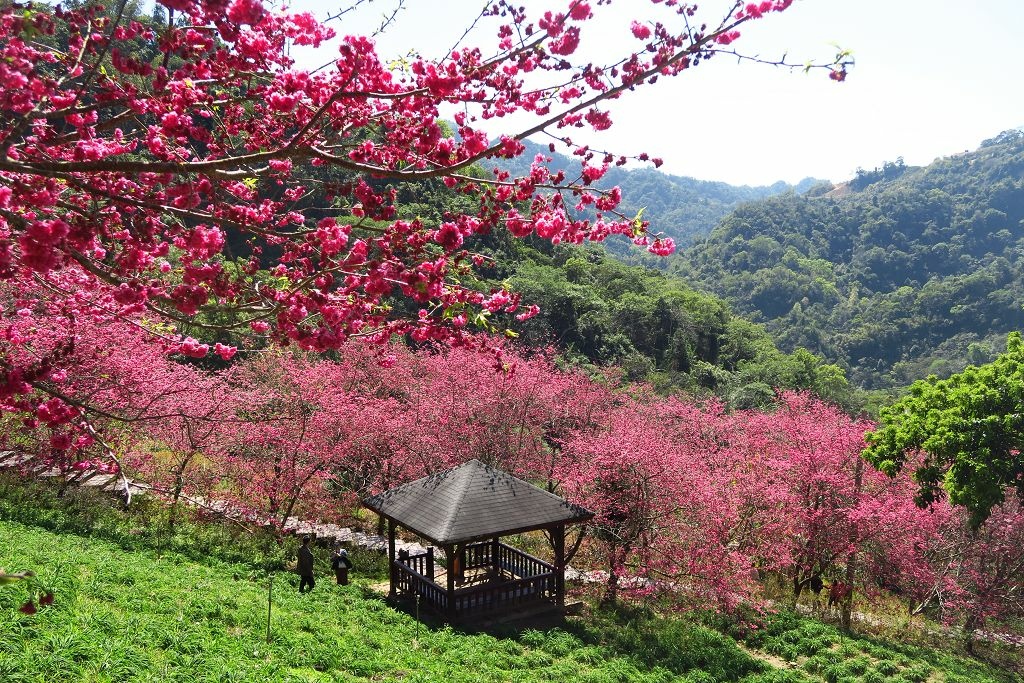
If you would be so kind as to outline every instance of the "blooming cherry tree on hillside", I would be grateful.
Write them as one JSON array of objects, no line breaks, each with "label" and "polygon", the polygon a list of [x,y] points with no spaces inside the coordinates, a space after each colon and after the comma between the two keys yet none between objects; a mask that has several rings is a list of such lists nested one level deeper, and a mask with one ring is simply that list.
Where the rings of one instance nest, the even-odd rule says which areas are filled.
[{"label": "blooming cherry tree on hillside", "polygon": [[[105,8],[92,2],[72,7],[7,3],[0,9],[0,276],[8,283],[38,282],[66,327],[52,324],[52,352],[27,359],[16,348],[23,310],[30,317],[44,313],[12,304],[0,311],[0,397],[8,408],[30,412],[56,396],[74,323],[89,317],[135,319],[142,315],[169,324],[139,337],[195,358],[213,351],[229,359],[235,349],[205,340],[219,330],[247,331],[312,350],[336,349],[353,337],[379,342],[401,333],[419,341],[467,342],[465,322],[500,313],[529,316],[533,311],[503,287],[483,291],[462,284],[479,257],[466,249],[466,238],[501,227],[517,235],[572,242],[623,234],[656,253],[671,252],[671,242],[647,234],[643,221],[618,214],[619,191],[596,192],[592,185],[618,158],[571,142],[572,130],[608,128],[612,121],[605,102],[697,66],[722,51],[734,55],[741,25],[788,8],[791,0],[702,8],[674,1],[637,5],[635,22],[622,27],[622,41],[603,43],[603,64],[578,57],[592,18],[604,10],[601,4],[570,0],[532,19],[506,0],[488,5],[480,19],[497,33],[489,48],[460,45],[439,61],[414,58],[395,70],[382,63],[371,40],[319,22],[307,13],[271,11],[258,0],[164,0],[166,23],[133,16],[126,0]],[[500,172],[469,173],[470,166],[523,153],[522,138],[544,131],[581,157],[579,174],[552,174],[539,158],[524,178]],[[475,209],[434,224],[399,217],[394,183],[440,179]],[[341,31],[328,67],[311,71],[296,67],[288,46],[324,46]],[[533,121],[496,138],[483,132],[482,122],[523,113]],[[825,68],[841,76],[847,68],[842,55]],[[200,341],[175,332],[183,324],[199,331]],[[448,114],[456,121],[454,134],[441,121]]]},{"label": "blooming cherry tree on hillside", "polygon": [[924,559],[924,563],[915,563],[916,572],[899,575],[898,587],[914,600],[914,611],[934,609],[944,622],[962,625],[967,647],[971,651],[978,630],[999,623],[998,628],[1010,630],[1024,613],[1024,508],[1013,491],[1008,489],[1005,502],[993,508],[985,522],[978,527],[969,513],[944,501],[935,504],[939,524],[929,533],[913,533],[915,555]]},{"label": "blooming cherry tree on hillside", "polygon": [[[243,393],[231,390],[222,373],[208,372],[169,357],[162,343],[158,324],[135,316],[76,316],[37,280],[12,284],[0,284],[0,301],[18,311],[5,331],[9,361],[38,373],[35,383],[43,390],[37,401],[18,393],[8,396],[8,409],[23,413],[19,424],[10,417],[4,445],[37,455],[25,465],[55,467],[67,473],[83,469],[119,472],[125,455],[135,470],[143,470],[152,485],[165,487],[175,501],[189,489],[187,470],[201,450],[212,456],[223,443],[224,423],[232,421]],[[80,271],[64,270],[51,279],[72,290],[84,286]],[[150,459],[153,444],[166,451],[159,463]],[[64,457],[69,452],[80,454],[75,459]]]},{"label": "blooming cherry tree on hillside", "polygon": [[729,423],[718,404],[701,407],[675,399],[660,400],[649,397],[645,400],[626,400],[602,415],[597,426],[579,429],[567,443],[556,473],[568,497],[596,512],[591,525],[592,543],[607,574],[604,600],[614,602],[623,586],[646,593],[666,590],[686,599],[683,604],[714,605],[726,610],[758,598],[755,569],[761,566],[759,553],[772,554],[773,545],[756,543],[758,534],[770,540],[772,528],[747,518],[740,498],[736,496],[737,470],[718,452]]},{"label": "blooming cherry tree on hillside", "polygon": [[592,419],[592,413],[607,405],[607,392],[579,372],[556,370],[549,357],[540,354],[522,355],[509,351],[501,368],[496,372],[493,360],[470,349],[456,348],[433,354],[409,354],[405,360],[415,369],[409,402],[409,445],[420,453],[425,471],[434,471],[459,464],[472,457],[514,474],[543,482],[551,480],[552,460],[558,457],[560,438]]},{"label": "blooming cherry tree on hillside", "polygon": [[330,362],[315,363],[312,359],[277,351],[254,356],[239,366],[232,380],[236,388],[249,393],[249,398],[240,409],[229,451],[221,460],[220,467],[232,484],[225,494],[239,507],[282,525],[292,516],[314,519],[336,519],[352,506],[351,492],[335,485],[340,475],[350,464],[352,453],[380,427],[376,417],[391,407],[385,399],[345,389],[346,367]]}]

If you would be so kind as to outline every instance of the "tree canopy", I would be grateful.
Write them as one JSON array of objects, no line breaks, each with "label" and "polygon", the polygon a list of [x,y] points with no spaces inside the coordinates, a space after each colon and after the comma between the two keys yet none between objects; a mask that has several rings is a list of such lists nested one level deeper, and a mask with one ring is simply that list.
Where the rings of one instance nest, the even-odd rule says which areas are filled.
[{"label": "tree canopy", "polygon": [[[966,506],[976,524],[987,518],[993,507],[1003,502],[1007,487],[1015,487],[1020,495],[1024,492],[1024,412],[1024,343],[1020,333],[1009,334],[1006,351],[992,362],[978,367],[973,366],[944,380],[933,377],[913,383],[907,396],[881,411],[880,426],[866,437],[869,444],[863,455],[877,467],[892,476],[911,462],[921,503],[931,503],[944,490],[952,503]],[[915,458],[919,451],[924,455],[919,461]]]},{"label": "tree canopy", "polygon": [[[654,2],[639,6],[634,22],[619,26],[621,41],[589,29],[605,7],[576,0],[532,18],[513,3],[499,0],[465,23],[494,31],[491,45],[460,44],[438,61],[417,56],[389,65],[380,59],[371,38],[346,33],[344,10],[324,24],[308,13],[269,10],[258,0],[165,0],[151,17],[126,0],[105,7],[96,3],[0,5],[0,270],[3,343],[0,347],[0,396],[6,409],[32,414],[51,398],[62,404],[62,369],[73,354],[81,322],[128,321],[128,332],[169,352],[200,359],[212,351],[227,360],[237,351],[230,334],[318,351],[337,349],[351,338],[383,343],[396,334],[416,342],[477,343],[472,323],[503,314],[527,318],[538,311],[505,286],[477,287],[472,272],[486,262],[466,241],[501,226],[513,235],[574,244],[621,234],[658,255],[672,252],[672,240],[648,233],[646,221],[621,213],[619,188],[597,190],[593,184],[624,157],[596,153],[568,137],[576,129],[604,130],[613,123],[605,102],[687,71],[724,52],[735,58],[742,25],[789,8],[792,0],[710,7]],[[553,172],[539,155],[521,176],[497,169],[481,171],[480,161],[514,158],[524,153],[523,139],[541,132],[579,159],[572,173]],[[404,188],[440,183],[466,199],[459,211],[428,220],[402,205]],[[291,56],[292,46],[330,49],[322,68],[302,69]],[[48,415],[74,432],[88,406],[69,405]],[[518,122],[496,137],[484,125],[514,115]],[[841,81],[849,60],[842,54],[824,68]],[[600,39],[600,63],[587,57],[586,41]]]},{"label": "tree canopy", "polygon": [[596,247],[569,247],[558,245],[549,256],[527,247],[519,250],[519,261],[495,255],[496,263],[507,266],[511,287],[541,308],[538,316],[515,324],[512,328],[527,346],[556,345],[566,358],[585,364],[618,366],[626,380],[651,382],[661,392],[681,391],[694,396],[714,394],[723,398],[733,407],[752,407],[773,404],[776,389],[810,389],[823,398],[853,410],[862,398],[851,389],[842,370],[801,348],[789,355],[781,352],[764,328],[738,317],[726,303],[716,297],[693,290],[680,279],[657,270],[624,265]]}]

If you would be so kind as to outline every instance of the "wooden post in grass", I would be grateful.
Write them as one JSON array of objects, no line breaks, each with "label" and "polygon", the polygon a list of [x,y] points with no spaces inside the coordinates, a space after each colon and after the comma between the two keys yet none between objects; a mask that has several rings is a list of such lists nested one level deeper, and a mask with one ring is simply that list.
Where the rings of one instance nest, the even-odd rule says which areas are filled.
[{"label": "wooden post in grass", "polygon": [[267,627],[266,643],[267,641],[268,645],[271,641],[271,621],[272,601],[272,597],[273,575],[268,575],[268,604]]},{"label": "wooden post in grass", "polygon": [[418,649],[419,645],[418,640],[419,636],[420,624],[420,595],[418,591],[415,596],[416,622],[416,634],[414,642],[414,648]]}]

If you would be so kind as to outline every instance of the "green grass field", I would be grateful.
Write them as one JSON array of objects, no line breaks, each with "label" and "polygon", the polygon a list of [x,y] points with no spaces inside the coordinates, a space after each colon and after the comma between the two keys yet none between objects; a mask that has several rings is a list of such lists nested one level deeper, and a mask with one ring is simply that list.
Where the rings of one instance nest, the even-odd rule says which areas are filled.
[{"label": "green grass field", "polygon": [[[382,576],[364,571],[353,586],[337,587],[324,576],[312,594],[298,595],[294,574],[274,572],[272,638],[267,644],[267,577],[251,565],[213,560],[204,563],[174,553],[158,557],[153,550],[129,549],[108,541],[0,520],[0,568],[35,571],[41,583],[55,591],[55,602],[31,616],[17,611],[29,594],[25,583],[0,587],[0,681],[370,681],[742,681],[746,683],[794,681],[1011,681],[1012,676],[946,653],[847,637],[820,623],[783,614],[755,632],[723,633],[690,620],[661,618],[642,611],[591,611],[548,629],[502,627],[499,631],[473,633],[417,622],[411,615],[394,608],[368,587]],[[733,636],[746,640],[747,652]],[[762,659],[769,655],[779,668]]]},{"label": "green grass field", "polygon": [[[283,569],[297,547],[296,540],[185,516],[172,535],[166,531],[167,510],[157,501],[140,497],[129,511],[121,510],[111,498],[88,489],[73,489],[60,496],[51,482],[31,483],[0,473],[0,569],[37,572],[37,583],[0,586],[0,683],[19,681],[571,681],[741,681],[745,683],[888,681],[1009,683],[1015,676],[952,653],[949,647],[929,648],[852,636],[820,622],[785,613],[751,622],[714,616],[661,617],[652,608],[586,609],[582,615],[554,623],[500,626],[476,633],[445,627],[426,613],[422,623],[369,588],[386,580],[386,561],[377,552],[353,550],[356,581],[343,589],[327,577],[326,551],[319,551],[323,576],[313,594],[298,596],[296,576]],[[56,601],[30,616],[18,612],[32,590],[53,589]],[[268,576],[273,580],[272,638],[266,641]]]}]

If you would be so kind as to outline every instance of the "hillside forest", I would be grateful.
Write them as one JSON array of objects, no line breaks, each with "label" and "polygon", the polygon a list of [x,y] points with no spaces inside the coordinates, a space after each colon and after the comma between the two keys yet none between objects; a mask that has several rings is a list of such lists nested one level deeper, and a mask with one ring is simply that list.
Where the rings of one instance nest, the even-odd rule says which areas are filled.
[{"label": "hillside forest", "polygon": [[1024,277],[1022,267],[1024,204],[1024,133],[1013,129],[984,142],[979,149],[942,158],[923,168],[906,167],[900,159],[870,171],[860,171],[852,181],[835,187],[823,185],[802,194],[790,193],[743,205],[723,220],[703,241],[682,253],[669,268],[700,289],[723,296],[739,313],[765,325],[783,350],[806,349],[844,368],[852,385],[864,388],[900,387],[931,374],[946,376],[970,364],[988,363],[1001,348],[1008,333],[1024,325]]},{"label": "hillside forest", "polygon": [[[568,351],[594,361],[630,365],[633,378],[641,378],[644,364],[656,372],[646,375],[657,384],[691,391],[714,390],[741,403],[755,401],[766,385],[812,388],[852,409],[877,410],[885,395],[931,374],[944,378],[970,364],[986,364],[1002,349],[1007,334],[1023,324],[1020,223],[1024,215],[1024,133],[1012,129],[983,142],[979,149],[938,159],[927,167],[910,168],[899,158],[836,186],[808,179],[797,186],[743,188],[667,176],[656,171],[612,168],[602,182],[616,182],[627,190],[627,209],[651,219],[653,228],[675,239],[680,247],[675,255],[660,259],[629,249],[628,240],[609,240],[606,251],[620,261],[643,265],[645,270],[620,269],[657,289],[692,292],[688,298],[718,296],[727,304],[720,309],[756,338],[761,325],[779,350],[840,369],[849,386],[829,389],[812,381],[794,385],[781,373],[750,372],[748,378],[699,376],[683,378],[691,369],[684,357],[673,358],[660,338],[673,336],[686,316],[675,315],[675,324],[656,323],[653,306],[661,296],[629,313],[645,324],[627,327],[635,337],[648,330],[650,339],[629,339],[628,353],[616,352],[615,345],[587,339],[578,326],[581,313],[593,319],[585,294],[568,295],[566,283],[552,281],[552,274],[529,268],[515,282],[543,306],[540,320],[560,331],[549,335]],[[610,293],[624,284],[606,285],[614,266],[601,251],[544,247],[534,241],[530,261],[545,266],[567,264],[565,282],[583,282],[591,292]],[[716,363],[716,356],[691,340],[688,351],[730,372],[752,357],[741,355]],[[534,145],[530,149],[551,158],[553,167],[565,171],[572,160]],[[522,247],[499,250],[499,259],[525,254]],[[511,265],[495,272],[507,277],[518,269]],[[735,336],[720,347],[734,348]]]}]

